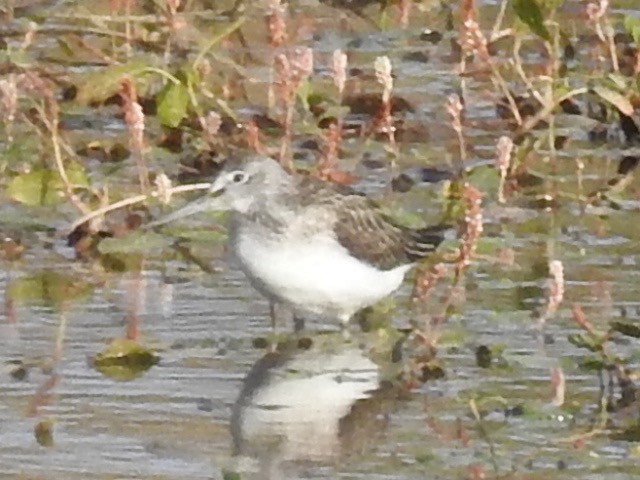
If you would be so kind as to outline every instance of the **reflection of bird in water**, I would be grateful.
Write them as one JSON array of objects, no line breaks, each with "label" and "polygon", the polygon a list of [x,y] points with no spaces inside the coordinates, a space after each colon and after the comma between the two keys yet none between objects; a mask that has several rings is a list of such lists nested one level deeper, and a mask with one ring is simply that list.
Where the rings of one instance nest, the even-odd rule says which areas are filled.
[{"label": "reflection of bird in water", "polygon": [[379,411],[389,407],[392,389],[381,381],[380,367],[353,345],[338,345],[333,349],[313,346],[308,350],[297,350],[286,353],[268,353],[255,364],[244,380],[242,390],[233,409],[231,425],[235,454],[239,463],[252,458],[261,474],[269,473],[268,478],[284,478],[283,469],[292,468],[296,462],[330,462],[362,448],[363,441],[371,444],[372,432],[380,431],[386,418]]},{"label": "reflection of bird in water", "polygon": [[279,316],[300,312],[337,318],[346,323],[358,311],[375,303],[398,289],[407,273],[415,263],[429,255],[442,240],[441,227],[414,229],[395,224],[372,200],[346,187],[319,180],[307,175],[289,174],[274,159],[258,156],[241,165],[229,162],[213,183],[208,193],[174,213],[149,225],[153,227],[203,211],[231,210],[230,243],[242,269],[254,287],[270,300],[273,322]]}]

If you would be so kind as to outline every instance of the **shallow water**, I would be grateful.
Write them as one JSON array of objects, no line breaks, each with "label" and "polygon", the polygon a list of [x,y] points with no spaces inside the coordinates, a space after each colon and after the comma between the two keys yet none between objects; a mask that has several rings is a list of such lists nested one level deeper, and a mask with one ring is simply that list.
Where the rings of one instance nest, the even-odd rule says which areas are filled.
[{"label": "shallow water", "polygon": [[[310,320],[304,333],[294,336],[289,326],[279,326],[280,349],[261,345],[273,338],[266,303],[248,284],[218,244],[205,256],[220,272],[210,275],[165,254],[138,261],[139,269],[124,273],[105,271],[97,261],[77,261],[58,232],[75,217],[70,205],[62,205],[53,221],[48,211],[3,204],[3,234],[24,229],[28,248],[23,260],[12,262],[0,258],[0,295],[5,301],[0,316],[0,478],[42,479],[217,479],[238,471],[242,478],[469,479],[477,465],[489,478],[546,479],[625,479],[639,476],[637,443],[614,440],[602,433],[579,445],[573,439],[607,417],[599,412],[600,380],[577,366],[585,353],[567,341],[567,335],[581,331],[571,319],[571,303],[580,302],[594,327],[604,329],[611,320],[640,321],[637,181],[620,209],[586,208],[569,197],[555,210],[533,206],[533,196],[559,190],[575,193],[581,190],[574,159],[580,157],[585,165],[582,191],[600,188],[615,171],[621,144],[593,147],[582,130],[573,128],[571,146],[561,151],[552,176],[547,165],[540,166],[545,184],[499,206],[492,191],[484,202],[486,244],[467,275],[464,302],[445,326],[437,357],[447,376],[405,390],[392,383],[404,363],[392,360],[392,341],[386,328],[363,334],[354,324],[346,337],[332,321]],[[316,15],[319,27],[300,39],[315,48],[317,63],[326,66],[334,48],[349,48],[351,65],[369,69],[377,55],[390,54],[397,75],[396,90],[417,107],[409,117],[424,127],[413,142],[403,143],[402,170],[416,175],[416,166],[447,167],[458,146],[443,104],[459,85],[446,40],[435,46],[416,40],[424,24],[412,23],[409,30],[374,31],[366,21],[356,18],[352,33],[338,27],[333,9],[300,1],[300,20]],[[419,223],[438,221],[443,207],[440,184],[420,184],[404,195],[385,188],[398,171],[387,167],[385,144],[355,138],[345,141],[345,166],[360,175],[359,187]],[[121,382],[102,375],[90,359],[136,324],[141,342],[157,351],[161,361],[133,380]],[[468,79],[468,140],[472,146],[468,163],[474,165],[493,160],[498,127],[493,100],[485,97],[481,80]],[[563,260],[567,293],[558,313],[548,321],[542,336],[536,328],[536,311],[544,306],[548,261]],[[408,281],[388,314],[389,301],[374,313],[397,327],[406,327],[411,316]],[[121,123],[82,112],[95,121],[77,136],[114,138],[124,134]],[[568,384],[564,406],[552,406],[551,368],[562,366]],[[260,61],[247,67],[258,80],[247,85],[250,99],[264,95],[265,67]],[[40,446],[33,431],[37,423],[53,419],[53,447]],[[631,358],[631,367],[637,367],[638,342],[621,339],[611,347]],[[490,369],[478,367],[475,350],[484,344],[498,352]],[[117,182],[134,170],[95,169],[106,181]],[[406,51],[426,50],[431,58],[426,65],[402,59]],[[175,158],[159,155],[157,162],[167,173],[176,173]],[[443,20],[422,4],[419,17],[440,26]],[[366,154],[369,160],[383,160],[384,168],[370,169],[355,161]],[[497,262],[497,252],[512,249],[514,262]],[[496,4],[483,2],[482,16],[495,16]],[[258,53],[262,36],[246,33],[254,51]],[[618,13],[635,12],[635,4],[620,2]],[[614,430],[625,418],[613,415],[606,419]],[[36,49],[43,56],[55,47],[44,41]],[[482,414],[482,422],[473,417],[474,402]],[[257,13],[247,21],[262,25],[262,17]],[[430,306],[437,310],[440,291]],[[188,225],[207,224],[197,218]],[[637,417],[637,406],[628,415]]]},{"label": "shallow water", "polygon": [[[597,376],[579,371],[573,361],[580,352],[565,339],[576,328],[568,318],[567,306],[546,326],[547,344],[540,342],[530,310],[542,300],[543,279],[530,275],[544,250],[534,242],[519,239],[518,267],[483,267],[471,273],[464,311],[446,325],[452,340],[443,339],[438,356],[448,375],[402,395],[379,386],[392,364],[389,357],[371,355],[380,339],[356,332],[347,340],[330,324],[311,323],[304,335],[313,344],[309,350],[294,343],[281,355],[253,347],[253,339],[270,335],[266,304],[245,283],[240,273],[231,268],[211,278],[190,270],[173,279],[150,263],[141,274],[114,275],[62,312],[41,299],[17,302],[10,316],[3,316],[1,342],[0,472],[4,476],[22,478],[221,478],[221,470],[240,471],[248,478],[332,478],[338,474],[347,478],[422,478],[427,471],[437,478],[461,478],[470,464],[489,461],[489,447],[479,435],[467,402],[481,398],[488,415],[483,422],[492,442],[499,471],[564,478],[629,478],[635,466],[635,445],[599,437],[580,450],[560,441],[588,428],[595,418],[599,393]],[[640,309],[636,284],[637,246],[627,248],[621,263],[608,244],[599,246],[573,235],[556,240],[555,248],[566,252],[568,303],[579,299],[596,323],[623,317],[637,322]],[[143,342],[159,349],[160,363],[135,380],[121,383],[102,376],[87,360],[105,347],[106,341],[124,334],[134,290]],[[567,376],[567,404],[562,410],[551,406],[550,368],[562,364]],[[474,351],[478,345],[503,345],[502,365],[485,371],[476,366]],[[27,259],[2,276],[1,286],[5,292],[29,275],[40,275]],[[33,436],[34,424],[45,417],[54,419],[54,447],[40,447]],[[60,362],[52,373],[42,366],[52,355],[63,316],[66,322]],[[55,374],[58,380],[49,398],[36,400],[36,392]],[[22,381],[9,376],[16,360],[32,366]],[[75,279],[90,278],[83,265],[72,273]],[[467,432],[470,441],[457,440],[456,428]],[[522,407],[525,415],[505,415],[506,410]],[[589,260],[577,252],[581,247],[593,252]],[[402,313],[396,313],[392,321],[403,325]],[[504,231],[517,233],[517,224]],[[184,270],[176,261],[170,267]]]}]

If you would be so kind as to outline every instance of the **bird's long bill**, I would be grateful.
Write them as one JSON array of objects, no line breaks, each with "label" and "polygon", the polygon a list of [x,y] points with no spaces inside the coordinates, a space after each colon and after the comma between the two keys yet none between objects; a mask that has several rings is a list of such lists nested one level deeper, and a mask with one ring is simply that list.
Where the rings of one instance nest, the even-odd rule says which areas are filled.
[{"label": "bird's long bill", "polygon": [[198,213],[208,211],[225,210],[223,203],[219,197],[223,190],[216,192],[208,192],[201,197],[187,204],[181,208],[146,225],[147,228],[152,228],[170,223]]}]

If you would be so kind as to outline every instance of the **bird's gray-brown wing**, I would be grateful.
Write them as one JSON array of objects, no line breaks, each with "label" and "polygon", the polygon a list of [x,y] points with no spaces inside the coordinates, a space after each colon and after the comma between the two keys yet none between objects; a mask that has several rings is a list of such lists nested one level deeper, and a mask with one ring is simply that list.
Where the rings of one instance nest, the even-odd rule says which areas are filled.
[{"label": "bird's gray-brown wing", "polygon": [[308,177],[302,179],[299,185],[304,207],[325,205],[335,213],[335,222],[333,226],[337,241],[357,258],[380,269],[387,270],[414,262],[425,257],[436,248],[443,238],[440,228],[411,229],[397,224],[381,211],[380,207],[375,202],[345,186],[327,183]]}]

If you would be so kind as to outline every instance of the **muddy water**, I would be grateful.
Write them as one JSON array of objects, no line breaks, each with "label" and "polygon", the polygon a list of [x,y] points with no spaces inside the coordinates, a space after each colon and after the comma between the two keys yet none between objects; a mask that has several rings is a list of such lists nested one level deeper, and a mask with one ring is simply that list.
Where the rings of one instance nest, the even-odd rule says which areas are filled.
[{"label": "muddy water", "polygon": [[[466,479],[477,465],[493,479],[499,474],[521,479],[624,479],[640,477],[637,444],[599,434],[578,443],[575,438],[602,423],[614,429],[638,410],[611,417],[600,412],[600,378],[576,366],[585,353],[568,342],[567,335],[580,331],[570,317],[571,302],[579,302],[595,327],[604,329],[611,320],[640,321],[638,264],[640,251],[637,194],[628,195],[620,209],[586,208],[569,197],[553,210],[540,208],[535,196],[562,191],[575,194],[599,188],[614,173],[621,144],[593,146],[582,129],[568,129],[574,143],[560,153],[553,170],[541,162],[543,184],[499,207],[493,190],[485,198],[485,243],[466,280],[465,300],[446,326],[437,354],[447,376],[401,392],[388,385],[402,367],[390,353],[386,330],[363,333],[354,325],[347,337],[332,322],[310,321],[304,334],[293,336],[288,326],[279,326],[281,349],[269,348],[272,335],[265,302],[249,286],[217,244],[208,259],[220,272],[209,276],[182,260],[145,259],[134,272],[108,273],[94,262],[77,261],[62,237],[45,232],[62,229],[74,216],[71,206],[62,206],[55,221],[44,211],[34,212],[15,205],[3,211],[7,232],[26,228],[27,253],[21,261],[0,263],[0,297],[5,299],[0,318],[0,479],[218,479],[237,471],[243,478],[416,478]],[[354,31],[346,32],[336,26],[334,10],[302,2],[301,12],[316,12],[321,29],[306,39],[324,64],[335,47],[348,48],[353,66],[370,68],[376,55],[389,54],[398,76],[395,90],[417,106],[409,118],[425,128],[403,146],[402,170],[414,175],[421,164],[445,168],[458,147],[443,106],[448,95],[458,90],[447,40],[435,46],[416,39],[424,25],[413,23],[410,30],[372,31],[366,21],[355,18]],[[416,221],[437,221],[443,208],[440,184],[419,184],[407,194],[390,193],[385,185],[399,172],[344,161],[364,180],[358,186]],[[112,339],[124,336],[135,322],[139,340],[159,353],[160,362],[133,380],[119,382],[100,373],[90,362]],[[499,124],[482,80],[468,79],[470,165],[492,160]],[[534,318],[544,304],[548,261],[560,259],[565,264],[566,300],[540,335]],[[344,143],[349,158],[387,159],[384,144],[353,139]],[[398,295],[395,309],[381,315],[398,328],[408,325],[408,284]],[[562,367],[568,384],[564,406],[552,406],[551,368]],[[34,432],[37,423],[53,420],[53,445],[39,445]],[[490,369],[477,367],[476,350],[485,344],[497,353]],[[612,347],[637,363],[638,343],[622,339]],[[406,59],[406,52],[425,51],[431,59],[425,64]],[[496,6],[487,1],[481,13],[488,18],[495,16]],[[157,162],[170,173],[175,161],[162,157]],[[422,12],[420,16],[441,27],[442,18]],[[263,80],[264,65],[249,66],[250,71]],[[580,157],[586,168],[579,179],[574,159]],[[513,253],[515,261],[498,261],[500,251]],[[126,172],[105,175],[110,183],[126,177]],[[36,46],[43,55],[54,47],[45,41]],[[263,89],[263,82],[248,84],[249,93]],[[475,406],[483,416],[479,422],[473,414]],[[94,138],[100,131],[90,130],[83,133]],[[247,28],[250,44],[259,47]],[[195,218],[193,225],[209,225]],[[251,20],[261,25],[260,14]]]},{"label": "muddy water", "polygon": [[[560,478],[628,478],[635,465],[634,444],[598,437],[582,449],[572,448],[570,437],[589,428],[598,418],[599,383],[596,375],[579,371],[574,360],[582,354],[565,340],[575,330],[566,307],[547,326],[543,340],[535,329],[531,311],[543,302],[544,277],[535,274],[546,251],[545,239],[533,240],[513,223],[503,229],[517,250],[518,266],[482,266],[469,277],[465,308],[449,322],[439,355],[447,374],[445,379],[429,382],[406,395],[389,392],[383,383],[396,369],[389,356],[375,354],[380,338],[360,333],[354,325],[352,338],[346,338],[331,324],[311,322],[301,341],[297,336],[281,353],[270,353],[254,341],[271,335],[265,302],[249,289],[241,276],[224,258],[217,261],[225,271],[209,277],[175,261],[168,267],[151,263],[139,274],[113,275],[68,306],[53,306],[48,289],[8,306],[1,325],[0,472],[3,478],[195,478],[221,478],[222,471],[242,472],[243,478],[359,478],[420,478],[433,473],[435,478],[463,478],[470,464],[496,462],[497,471]],[[554,249],[564,252],[569,301],[580,301],[598,326],[611,319],[638,319],[640,312],[637,290],[637,245],[620,232],[596,243],[585,226],[555,240]],[[158,350],[161,362],[133,381],[120,382],[101,375],[88,361],[113,338],[124,335],[132,311],[137,311],[142,341]],[[6,295],[43,273],[27,259],[3,274],[0,286]],[[567,379],[567,402],[564,408],[551,407],[550,368],[563,365]],[[476,367],[475,349],[482,344],[504,349],[495,367],[487,370]],[[39,446],[33,427],[43,419],[53,419],[54,446]],[[86,267],[51,261],[50,268],[81,281],[91,279]],[[486,438],[480,434],[468,404],[474,398],[483,403]],[[66,322],[59,363],[50,368],[62,322]],[[406,323],[406,312],[401,307],[389,319],[400,326]],[[13,378],[19,361],[27,367],[25,378]],[[57,382],[44,396],[40,392],[53,377]],[[627,352],[635,350],[629,344],[618,347]],[[460,428],[469,438],[459,438]]]}]

